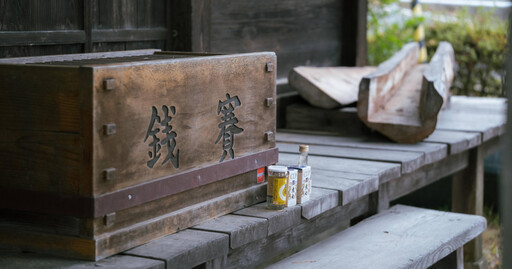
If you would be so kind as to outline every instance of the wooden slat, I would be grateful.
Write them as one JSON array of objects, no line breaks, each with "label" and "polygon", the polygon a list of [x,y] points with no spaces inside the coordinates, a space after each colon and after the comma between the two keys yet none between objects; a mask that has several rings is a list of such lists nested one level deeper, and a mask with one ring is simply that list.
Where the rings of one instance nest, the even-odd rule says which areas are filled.
[{"label": "wooden slat", "polygon": [[339,204],[339,196],[338,191],[331,190],[313,187],[312,190],[310,200],[306,202],[299,205],[302,209],[302,214],[301,212],[302,217],[306,219],[310,219],[338,206]]},{"label": "wooden slat", "polygon": [[95,59],[117,57],[123,57],[145,55],[151,55],[160,49],[144,49],[142,50],[121,51],[109,52],[87,53],[80,54],[64,55],[35,56],[37,57],[26,57],[8,58],[0,59],[0,64],[18,64],[37,63],[41,63],[59,61],[68,61],[88,59]]},{"label": "wooden slat", "polygon": [[[347,159],[330,157],[310,156],[308,162],[312,167],[324,170],[336,171],[341,173],[343,172],[356,173],[370,175],[378,175],[380,183],[388,181],[401,175],[401,169],[399,164],[394,164],[390,163],[369,161]],[[279,163],[283,165],[296,164],[298,159],[298,154],[279,153]],[[312,174],[313,186],[315,178],[314,174]]]},{"label": "wooden slat", "polygon": [[95,262],[84,261],[72,259],[66,259],[57,257],[26,252],[20,252],[5,250],[0,251],[0,268],[23,269],[55,268],[68,269],[88,269],[93,268],[116,269],[120,268],[133,269],[165,269],[166,267],[164,261],[142,257],[137,257],[125,255],[117,255]]},{"label": "wooden slat", "polygon": [[340,195],[340,204],[345,205],[378,190],[379,186],[379,177],[376,175],[370,175],[335,171],[319,169],[312,167],[312,174],[314,177],[313,186],[317,188],[322,188],[339,191]]},{"label": "wooden slat", "polygon": [[308,268],[312,266],[322,268],[426,268],[461,247],[467,242],[485,230],[486,226],[486,221],[483,217],[430,210],[398,205],[387,211],[383,212],[294,255],[266,268]]},{"label": "wooden slat", "polygon": [[423,141],[428,142],[447,144],[448,148],[449,154],[453,155],[461,152],[475,147],[481,144],[481,134],[478,132],[449,131],[446,130],[437,129],[428,137]]},{"label": "wooden slat", "polygon": [[[354,148],[337,146],[311,145],[309,151],[309,155],[316,156],[338,157],[351,159],[379,161],[395,163],[401,164],[401,169],[402,173],[410,173],[414,171],[425,164],[425,154],[420,152],[410,152],[387,150],[364,148]],[[298,152],[299,144],[281,143],[277,143],[277,147],[279,148],[279,152],[286,153],[294,153]]]},{"label": "wooden slat", "polygon": [[290,227],[298,225],[300,221],[301,217],[301,207],[298,206],[290,207],[278,211],[266,209],[266,203],[261,203],[253,206],[249,207],[233,212],[233,214],[245,216],[254,217],[264,218],[268,220],[268,227],[267,236],[274,234]]},{"label": "wooden slat", "polygon": [[355,148],[362,148],[377,149],[416,152],[421,152],[425,154],[425,164],[429,164],[440,160],[446,157],[447,153],[447,146],[441,144],[420,142],[415,144],[399,144],[384,140],[380,137],[374,136],[344,137],[336,136],[303,134],[279,132],[276,136],[276,141],[279,142],[297,143],[315,145],[340,146]]},{"label": "wooden slat", "polygon": [[229,234],[230,249],[234,249],[251,242],[267,237],[268,220],[261,218],[251,217],[229,214],[205,222],[190,229],[215,232]]},{"label": "wooden slat", "polygon": [[80,30],[55,30],[53,31],[0,31],[0,46],[15,46],[38,45],[66,44],[84,43],[86,39],[86,35],[84,31]]},{"label": "wooden slat", "polygon": [[168,30],[165,28],[151,28],[149,29],[102,29],[92,30],[91,36],[93,42],[118,42],[139,41],[162,40],[167,40]]},{"label": "wooden slat", "polygon": [[229,236],[225,234],[221,233],[210,232],[194,230],[186,230],[167,236],[151,242],[145,245],[123,252],[127,255],[150,258],[165,261],[169,268],[191,268],[216,258],[227,254],[229,249]]},{"label": "wooden slat", "polygon": [[338,207],[310,220],[302,220],[300,224],[285,230],[272,236],[249,243],[239,248],[231,250],[229,254],[228,268],[263,268],[273,263],[278,259],[291,254],[305,247],[313,244],[348,227],[350,219],[360,216],[368,211],[368,197],[364,197],[347,205]]}]

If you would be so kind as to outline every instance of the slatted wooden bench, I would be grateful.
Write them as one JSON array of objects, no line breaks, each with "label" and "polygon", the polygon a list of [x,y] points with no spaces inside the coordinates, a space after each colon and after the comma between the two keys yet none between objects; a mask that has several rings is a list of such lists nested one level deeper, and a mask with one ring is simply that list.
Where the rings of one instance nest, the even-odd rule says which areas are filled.
[{"label": "slatted wooden bench", "polygon": [[[485,230],[486,226],[486,219],[479,216],[437,211],[401,205],[397,205],[363,221],[352,227],[299,252],[268,267],[269,268],[325,268],[348,268],[352,269],[363,268],[427,268],[434,265],[446,268],[462,268],[463,258],[462,246]],[[442,262],[443,266],[435,263]]]}]

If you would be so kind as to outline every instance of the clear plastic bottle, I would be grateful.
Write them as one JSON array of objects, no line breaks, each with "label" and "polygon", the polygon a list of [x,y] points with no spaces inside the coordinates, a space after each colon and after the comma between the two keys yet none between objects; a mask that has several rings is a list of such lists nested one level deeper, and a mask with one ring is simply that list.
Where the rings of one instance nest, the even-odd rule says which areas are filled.
[{"label": "clear plastic bottle", "polygon": [[300,156],[299,154],[299,159],[298,163],[299,167],[302,166],[307,166],[308,164],[308,159],[309,145],[300,145],[299,148]]},{"label": "clear plastic bottle", "polygon": [[278,210],[286,208],[286,191],[288,180],[288,168],[284,166],[276,166],[269,166],[268,168],[267,203],[267,209]]}]

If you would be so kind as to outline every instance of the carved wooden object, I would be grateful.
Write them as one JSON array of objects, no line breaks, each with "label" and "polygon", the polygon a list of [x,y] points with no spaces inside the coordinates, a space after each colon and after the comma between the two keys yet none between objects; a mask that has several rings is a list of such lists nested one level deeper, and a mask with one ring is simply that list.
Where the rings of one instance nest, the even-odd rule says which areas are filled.
[{"label": "carved wooden object", "polygon": [[415,143],[427,137],[434,131],[437,121],[437,115],[448,98],[449,88],[453,80],[454,56],[453,49],[449,43],[441,42],[429,65],[417,64],[418,52],[418,46],[415,42],[407,44],[391,58],[379,66],[376,71],[363,77],[359,87],[358,116],[367,126],[378,131],[396,142],[405,143]]},{"label": "carved wooden object", "polygon": [[327,109],[331,109],[356,102],[358,97],[359,83],[362,77],[374,71],[376,68],[371,66],[361,67],[318,67],[300,66],[292,69],[289,74],[288,81],[291,87],[296,90],[304,99],[314,106]]}]

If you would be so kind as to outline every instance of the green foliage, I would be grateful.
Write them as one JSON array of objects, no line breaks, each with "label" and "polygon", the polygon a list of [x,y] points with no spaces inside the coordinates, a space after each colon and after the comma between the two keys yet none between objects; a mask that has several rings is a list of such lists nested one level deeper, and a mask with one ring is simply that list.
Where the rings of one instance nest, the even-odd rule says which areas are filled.
[{"label": "green foliage", "polygon": [[451,90],[453,94],[460,95],[489,96],[504,96],[504,73],[507,45],[507,23],[493,15],[493,11],[480,9],[475,13],[471,13],[466,9],[462,9],[456,13],[457,20],[450,22],[442,22],[435,20],[426,27],[426,40],[428,55],[432,56],[439,42],[445,40],[450,42],[454,48],[456,60],[458,64],[459,68],[456,74]]},{"label": "green foliage", "polygon": [[456,60],[459,68],[456,74],[451,90],[453,94],[460,95],[491,96],[503,96],[504,71],[507,46],[507,23],[494,15],[494,10],[479,9],[472,13],[465,9],[460,10],[453,14],[434,14],[427,21],[423,17],[407,18],[400,22],[385,19],[396,14],[397,10],[391,11],[385,7],[396,3],[396,0],[387,0],[383,1],[375,0],[369,2],[368,35],[368,65],[377,65],[389,58],[405,44],[412,41],[414,27],[423,22],[425,26],[426,42],[428,54],[430,58],[434,53],[440,41],[449,41],[454,48]]}]

